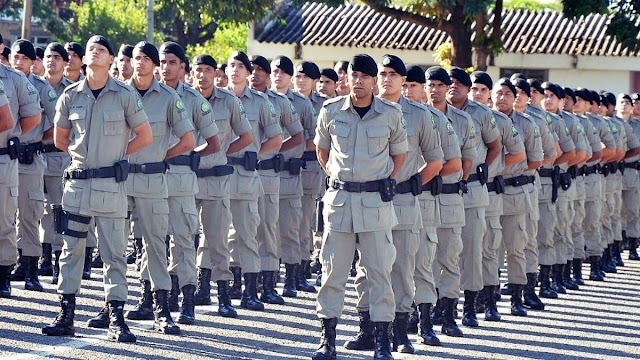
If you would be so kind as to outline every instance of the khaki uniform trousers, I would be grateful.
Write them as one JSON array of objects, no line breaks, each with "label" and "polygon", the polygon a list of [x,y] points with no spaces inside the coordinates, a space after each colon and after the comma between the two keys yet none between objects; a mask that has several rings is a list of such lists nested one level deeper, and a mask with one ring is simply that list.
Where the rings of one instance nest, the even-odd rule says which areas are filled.
[{"label": "khaki uniform trousers", "polygon": [[[258,198],[258,209],[260,221],[257,230],[257,241],[259,245],[259,250],[261,266],[259,270],[266,271],[275,271],[279,270],[279,260],[280,256],[279,249],[279,237],[278,231],[280,215],[279,196],[280,184],[281,180],[277,173],[272,170],[259,170],[260,177],[265,193]],[[271,174],[264,174],[269,171]]]},{"label": "khaki uniform trousers", "polygon": [[258,242],[256,238],[258,226],[260,222],[258,198],[249,200],[233,199],[230,200],[233,227],[228,234],[229,244],[231,251],[231,259],[230,265],[242,267],[243,273],[257,273],[261,271],[261,260]]},{"label": "khaki uniform trousers", "polygon": [[601,234],[602,225],[601,221],[602,217],[603,194],[602,189],[603,177],[598,173],[589,175],[585,179],[585,190],[586,198],[584,207],[585,211],[585,216],[583,221],[585,245],[586,249],[585,257],[598,256],[602,255],[602,249],[600,245],[602,235]]},{"label": "khaki uniform trousers", "polygon": [[465,225],[462,229],[462,240],[463,246],[459,264],[461,276],[461,289],[464,291],[479,291],[483,288],[482,269],[482,252],[484,235],[487,229],[485,217],[485,207],[476,207],[472,208],[465,208]]},{"label": "khaki uniform trousers", "polygon": [[300,226],[303,216],[301,198],[281,198],[279,202],[280,212],[281,216],[279,224],[280,240],[280,253],[283,263],[288,264],[298,264],[303,260],[309,260],[310,254],[307,248],[303,248],[300,239]]},{"label": "khaki uniform trousers", "polygon": [[423,223],[423,227],[420,231],[420,235],[418,249],[415,256],[415,271],[414,275],[415,293],[415,304],[435,304],[437,300],[436,285],[434,280],[433,267],[438,240],[436,226],[437,221],[440,217],[436,199],[419,199]]},{"label": "khaki uniform trousers", "polygon": [[526,273],[535,273],[538,271],[539,259],[539,253],[537,237],[538,228],[538,224],[540,217],[538,203],[538,188],[534,183],[533,187],[533,191],[529,194],[531,199],[532,209],[528,210],[525,216],[527,236],[527,243],[524,250],[526,261]]},{"label": "khaki uniform trousers", "polygon": [[[324,178],[324,174],[317,161],[308,161],[306,164],[307,168],[302,170],[301,177],[303,190],[302,203],[302,219],[300,225],[300,244],[303,260],[310,260],[305,257],[306,249],[310,254],[316,247],[316,240],[314,237],[314,223],[316,216],[316,200],[320,195]],[[317,245],[318,250],[321,242],[321,236]]]},{"label": "khaki uniform trousers", "polygon": [[62,234],[55,233],[53,215],[50,206],[54,204],[60,205],[62,201],[63,189],[63,180],[61,176],[43,176],[46,191],[45,195],[46,201],[46,205],[44,210],[44,214],[41,220],[40,227],[40,235],[41,243],[48,243],[52,245],[52,251],[61,251],[63,243],[62,238]]},{"label": "khaki uniform trousers", "polygon": [[503,247],[506,251],[506,257],[508,280],[509,284],[524,285],[527,283],[526,272],[526,259],[524,251],[528,241],[526,214],[529,208],[526,204],[532,200],[529,197],[531,193],[529,187],[533,187],[532,183],[522,187],[523,193],[508,194],[510,187],[507,187],[506,193],[501,194],[504,206],[504,211],[501,218]]},{"label": "khaki uniform trousers", "polygon": [[585,204],[586,199],[585,190],[585,180],[583,176],[578,176],[575,180],[574,185],[576,188],[577,198],[574,202],[574,217],[571,228],[572,230],[573,247],[568,249],[569,250],[567,255],[568,260],[577,259],[585,259],[585,254],[584,219],[586,215]]},{"label": "khaki uniform trousers", "polygon": [[[500,222],[500,217],[503,211],[502,195],[495,192],[489,192],[489,200],[490,206],[485,209],[485,213],[486,231],[483,238],[482,249],[482,272],[483,286],[497,286],[500,284],[499,277],[499,270],[504,261],[504,249],[502,245],[502,226]],[[502,252],[502,263],[499,262],[498,250]],[[490,178],[490,183],[494,180]]]},{"label": "khaki uniform trousers", "polygon": [[[539,258],[538,259],[540,265],[550,266],[555,264],[554,232],[557,220],[556,215],[556,208],[554,203],[544,198],[539,193],[538,210],[539,215],[537,239]],[[541,186],[540,193],[551,193],[552,189],[552,185],[548,184],[542,184]]]},{"label": "khaki uniform trousers", "polygon": [[[214,200],[196,199],[196,206],[200,213],[200,221],[202,225],[203,235],[200,239],[199,246],[197,250],[197,264],[198,268],[211,269],[211,281],[228,281],[233,279],[233,276],[229,269],[230,261],[230,253],[228,239],[228,231],[231,221],[230,201],[228,197]],[[226,179],[226,186],[228,189],[228,176],[222,178]]]},{"label": "khaki uniform trousers", "polygon": [[16,264],[17,260],[17,245],[16,234],[17,236],[15,218],[18,205],[18,194],[19,190],[18,186],[12,187],[0,186],[0,266],[10,266]]},{"label": "khaki uniform trousers", "polygon": [[178,276],[180,287],[197,284],[196,255],[196,251],[194,241],[194,236],[198,231],[198,218],[196,205],[194,196],[168,196],[169,216],[168,235],[172,235],[170,242],[170,262],[168,268],[169,274]]},{"label": "khaki uniform trousers", "polygon": [[[141,264],[141,279],[151,281],[151,291],[166,290],[171,290],[171,281],[167,266],[166,243],[166,236],[168,232],[169,206],[167,198],[145,198],[128,196],[129,210],[137,212],[138,218],[136,224],[141,228],[143,249]],[[123,235],[125,235],[124,228]]]},{"label": "khaki uniform trousers", "polygon": [[612,217],[612,224],[613,238],[609,244],[613,244],[613,240],[618,241],[622,241],[622,209],[623,205],[622,194],[622,189],[617,189],[614,194],[615,203],[614,207],[614,211]]},{"label": "khaki uniform trousers", "polygon": [[[125,254],[127,243],[125,236],[125,218],[108,218],[95,216],[92,220],[96,225],[99,238],[102,239],[99,251],[104,264],[104,281],[105,301],[127,301],[128,294],[126,273],[127,269]],[[64,243],[60,259],[60,275],[58,283],[58,294],[76,294],[80,293],[83,267],[85,259],[86,238],[77,238],[67,235],[63,235]],[[79,231],[89,231],[92,224],[85,224],[69,221],[68,229]]]},{"label": "khaki uniform trousers", "polygon": [[319,318],[340,318],[343,309],[346,285],[355,249],[359,252],[360,260],[366,280],[366,288],[362,293],[368,295],[368,307],[372,322],[392,322],[395,317],[395,303],[391,280],[392,267],[396,257],[396,251],[392,241],[392,230],[385,230],[355,234],[326,230],[323,235],[323,242],[321,248],[321,260],[323,268],[323,283],[318,293],[317,300],[317,313]]},{"label": "khaki uniform trousers", "polygon": [[614,211],[615,207],[615,197],[613,192],[608,191],[604,193],[602,208],[602,228],[601,235],[602,233],[600,244],[601,249],[607,248],[608,244],[613,242],[612,215]]},{"label": "khaki uniform trousers", "polygon": [[[573,245],[571,229],[574,213],[575,213],[573,201],[566,193],[565,196],[560,196],[556,203],[556,217],[557,221],[554,231],[554,246],[556,253],[555,264],[566,264],[570,248],[573,253]],[[572,190],[570,188],[567,192]]]},{"label": "khaki uniform trousers", "polygon": [[433,263],[434,280],[439,294],[439,298],[458,298],[460,293],[460,282],[461,276],[459,266],[459,261],[463,246],[461,237],[462,227],[446,228],[437,227],[437,231],[438,243],[436,249],[436,259]]},{"label": "khaki uniform trousers", "polygon": [[40,241],[39,227],[39,223],[44,214],[44,185],[43,174],[38,175],[32,174],[19,174],[18,214],[17,219],[17,247],[22,250],[22,255],[28,257],[40,257],[42,254],[42,245]]},{"label": "khaki uniform trousers", "polygon": [[623,228],[626,232],[626,236],[633,238],[640,238],[640,188],[631,188],[622,192],[622,205],[623,203],[622,214]]}]

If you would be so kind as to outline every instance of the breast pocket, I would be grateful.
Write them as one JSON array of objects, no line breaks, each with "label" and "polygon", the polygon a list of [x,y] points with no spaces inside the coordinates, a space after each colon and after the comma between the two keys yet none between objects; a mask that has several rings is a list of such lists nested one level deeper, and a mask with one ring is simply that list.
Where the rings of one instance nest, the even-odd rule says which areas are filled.
[{"label": "breast pocket", "polygon": [[418,135],[416,129],[407,127],[406,129],[407,139],[409,146],[410,152],[411,150],[412,149],[419,149],[419,143],[418,145],[419,140]]},{"label": "breast pocket", "polygon": [[370,155],[377,155],[384,151],[387,148],[390,131],[388,127],[382,126],[371,126],[366,129],[367,137],[367,142]]},{"label": "breast pocket", "polygon": [[71,111],[68,118],[71,123],[74,130],[77,134],[84,134],[86,130],[86,118],[85,120],[86,110],[84,109],[71,109]]},{"label": "breast pocket", "polygon": [[344,151],[348,146],[348,139],[351,128],[345,124],[339,123],[333,123],[329,128],[329,132],[331,136],[334,148],[339,151]]},{"label": "breast pocket", "polygon": [[166,133],[167,129],[167,125],[165,122],[159,121],[161,122],[154,122],[150,123],[151,128],[153,136],[156,137],[163,137]]},{"label": "breast pocket", "polygon": [[120,135],[125,131],[126,123],[124,117],[124,112],[121,110],[110,110],[108,111],[104,111],[104,125],[103,132],[105,136]]}]

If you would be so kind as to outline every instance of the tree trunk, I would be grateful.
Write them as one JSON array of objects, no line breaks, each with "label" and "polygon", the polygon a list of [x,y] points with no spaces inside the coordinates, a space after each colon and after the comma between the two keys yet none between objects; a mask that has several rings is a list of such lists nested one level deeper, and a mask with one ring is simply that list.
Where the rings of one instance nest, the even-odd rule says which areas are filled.
[{"label": "tree trunk", "polygon": [[465,24],[453,24],[453,31],[449,33],[452,43],[452,65],[465,69],[473,66],[472,58],[473,50],[472,52],[471,29]]}]

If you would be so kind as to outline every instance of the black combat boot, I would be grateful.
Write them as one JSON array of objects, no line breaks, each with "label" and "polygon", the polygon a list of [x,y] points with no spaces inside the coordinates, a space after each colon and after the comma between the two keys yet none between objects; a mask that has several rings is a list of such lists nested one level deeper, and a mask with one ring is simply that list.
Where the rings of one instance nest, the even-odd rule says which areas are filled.
[{"label": "black combat boot", "polygon": [[464,295],[465,299],[463,307],[463,312],[462,325],[469,327],[478,327],[479,323],[476,316],[475,307],[475,302],[478,292],[465,290]]},{"label": "black combat boot", "polygon": [[438,299],[435,306],[432,308],[431,315],[431,321],[433,325],[442,325],[444,322],[444,313],[443,304],[441,300],[442,299]]},{"label": "black combat boot", "polygon": [[412,311],[410,314],[409,319],[407,323],[407,333],[412,334],[418,334],[419,315],[417,307],[415,303],[412,303]]},{"label": "black combat boot", "polygon": [[231,299],[229,295],[230,287],[228,281],[219,280],[217,281],[218,293],[218,312],[220,316],[230,318],[237,318],[237,312],[231,303]]},{"label": "black combat boot", "polygon": [[409,314],[407,313],[396,313],[394,322],[393,323],[393,351],[395,352],[413,354],[415,350],[411,342],[408,337],[407,330],[407,325]]},{"label": "black combat boot", "polygon": [[638,243],[638,238],[629,238],[629,254],[628,259],[631,260],[636,261],[640,260],[640,256],[639,256],[637,251]]},{"label": "black combat boot", "polygon": [[605,281],[600,272],[600,269],[601,261],[599,256],[591,256],[589,257],[590,267],[590,273],[589,280],[596,281]]},{"label": "black combat boot", "polygon": [[285,267],[286,271],[285,276],[285,281],[282,296],[285,297],[289,297],[293,298],[297,297],[296,285],[297,275],[296,277],[297,264],[286,264],[285,262]]},{"label": "black combat boot", "polygon": [[182,291],[183,297],[181,311],[177,319],[178,324],[194,325],[195,321],[195,285],[186,285],[182,287]]},{"label": "black combat boot", "polygon": [[616,273],[617,271],[611,255],[611,249],[612,245],[608,245],[606,249],[604,249],[603,255],[601,258],[601,269],[606,273]]},{"label": "black combat boot", "polygon": [[263,303],[281,305],[285,304],[284,299],[279,295],[275,289],[275,277],[276,271],[262,271],[262,286],[263,290],[261,294],[260,299]]},{"label": "black combat boot", "polygon": [[354,340],[349,340],[344,343],[344,348],[350,350],[372,350],[375,348],[374,329],[374,325],[370,318],[370,313],[367,311],[358,312],[359,316],[359,331],[353,339]]},{"label": "black combat boot", "polygon": [[540,271],[539,275],[540,283],[539,297],[544,298],[554,299],[558,298],[558,293],[551,287],[550,274],[551,276],[552,266],[550,265],[540,265]]},{"label": "black combat boot", "polygon": [[524,301],[524,305],[529,308],[535,310],[545,310],[545,305],[540,299],[537,295],[535,291],[535,286],[537,282],[537,273],[527,273],[527,283],[524,288],[523,293]]},{"label": "black combat boot", "polygon": [[52,251],[52,247],[51,243],[42,243],[42,255],[39,260],[38,267],[38,275],[43,276],[53,276]]},{"label": "black combat boot", "polygon": [[311,293],[316,293],[317,291],[313,284],[309,283],[302,270],[309,264],[309,261],[305,261],[303,260],[301,264],[295,264],[296,290]]},{"label": "black combat boot", "polygon": [[503,295],[508,296],[512,294],[512,286],[510,283],[506,283],[500,290],[500,294]]},{"label": "black combat boot", "polygon": [[563,276],[564,264],[554,264],[552,267],[552,282],[551,286],[553,290],[554,290],[559,294],[566,294],[566,288],[564,287],[563,280],[564,274]]},{"label": "black combat boot", "polygon": [[0,266],[0,298],[10,298],[11,296],[10,275],[12,266]]},{"label": "black combat boot", "polygon": [[154,320],[153,329],[164,334],[177,335],[181,333],[180,329],[174,322],[169,311],[168,300],[168,290],[158,290],[153,292]]},{"label": "black combat boot", "polygon": [[109,301],[108,306],[109,321],[107,337],[117,342],[128,343],[136,343],[136,337],[130,330],[124,321],[123,310],[125,302],[123,301]]},{"label": "black combat boot", "polygon": [[260,311],[264,310],[264,304],[258,300],[257,295],[257,277],[258,273],[246,273],[242,275],[244,276],[245,288],[242,294],[241,303],[241,307],[251,310]]},{"label": "black combat boot", "polygon": [[171,288],[168,299],[169,309],[172,312],[176,312],[180,310],[179,301],[180,288],[179,284],[179,280],[177,275],[170,275],[171,281]]},{"label": "black combat boot", "polygon": [[43,288],[39,281],[37,273],[38,273],[38,267],[37,263],[38,261],[38,257],[35,256],[31,257],[25,257],[26,267],[25,290],[34,291],[43,291]]},{"label": "black combat boot", "polygon": [[585,284],[582,273],[582,269],[583,259],[574,258],[573,261],[572,268],[573,266],[573,278],[574,282],[578,285],[583,285]]},{"label": "black combat boot", "polygon": [[573,268],[573,260],[568,260],[564,267],[563,272],[563,284],[567,290],[579,290],[579,288],[578,284],[574,281],[571,273]]},{"label": "black combat boot", "polygon": [[24,281],[26,277],[26,268],[27,270],[26,262],[26,258],[22,256],[22,249],[18,249],[18,259],[17,264],[11,273],[10,277],[10,281]]},{"label": "black combat boot", "polygon": [[359,257],[357,250],[354,252],[354,256],[352,261],[352,265],[350,271],[350,275],[351,277],[355,277],[357,273],[357,271],[356,267]]},{"label": "black combat boot", "polygon": [[234,278],[230,290],[229,294],[232,299],[242,299],[242,271],[241,267],[235,266],[230,266],[230,270],[232,273]]},{"label": "black combat boot", "polygon": [[444,320],[441,332],[446,335],[454,337],[463,337],[463,333],[456,324],[454,316],[454,309],[455,299],[451,298],[441,298],[440,300],[443,304],[443,310]]},{"label": "black combat boot", "polygon": [[59,263],[61,255],[61,251],[55,251],[54,254],[54,258],[53,273],[51,281],[51,284],[57,284],[60,272],[60,263]]},{"label": "black combat boot", "polygon": [[320,346],[318,350],[314,354],[312,357],[312,360],[336,360],[336,348],[335,344],[336,338],[336,329],[338,318],[331,318],[329,319],[320,319],[321,323],[322,330]]},{"label": "black combat boot", "polygon": [[90,247],[86,247],[85,252],[85,256],[83,269],[82,278],[84,280],[91,280],[91,265],[93,253],[94,248]]},{"label": "black combat boot", "polygon": [[195,295],[195,305],[210,305],[211,303],[210,289],[211,273],[211,269],[202,268],[198,268],[198,280],[197,289]]},{"label": "black combat boot", "polygon": [[301,264],[300,265],[301,267],[300,272],[304,277],[306,279],[312,279],[311,262],[310,260],[301,260]]},{"label": "black combat boot", "polygon": [[614,260],[616,266],[619,267],[624,267],[625,265],[623,260],[621,256],[622,248],[622,241],[617,241],[617,240],[613,243],[612,248],[613,262]]},{"label": "black combat boot", "polygon": [[523,307],[522,297],[523,285],[512,284],[513,292],[511,298],[511,314],[515,316],[527,316],[527,310]]},{"label": "black combat boot", "polygon": [[137,257],[137,240],[139,239],[134,239],[133,243],[132,244],[133,246],[131,251],[127,253],[126,254],[126,258],[127,264],[132,264],[136,263]]},{"label": "black combat boot", "polygon": [[153,305],[153,301],[151,291],[151,285],[150,281],[140,279],[142,287],[142,294],[140,299],[136,306],[133,310],[129,310],[126,314],[126,319],[137,320],[154,320]]},{"label": "black combat boot", "polygon": [[96,317],[90,318],[87,322],[87,326],[91,328],[108,328],[110,323],[109,303],[105,303],[105,305],[99,312]]},{"label": "black combat boot", "polygon": [[99,251],[99,249],[93,257],[91,263],[91,268],[93,268],[102,269],[104,265]]},{"label": "black combat boot", "polygon": [[72,336],[75,334],[74,321],[74,317],[76,302],[75,294],[64,294],[60,296],[61,309],[53,323],[42,328],[42,333],[49,336]]},{"label": "black combat boot", "polygon": [[476,314],[483,313],[485,310],[485,305],[487,296],[489,295],[487,286],[484,286],[478,293],[476,297],[474,306]]},{"label": "black combat boot", "polygon": [[488,295],[485,301],[485,321],[501,321],[501,315],[498,311],[495,296],[491,296],[491,294],[494,294],[498,286],[485,286]]},{"label": "black combat boot", "polygon": [[374,334],[375,341],[374,360],[393,360],[392,351],[391,340],[393,331],[392,328],[392,323],[388,322],[378,322],[374,323],[375,327]]},{"label": "black combat boot", "polygon": [[441,342],[440,341],[433,330],[433,326],[431,322],[431,308],[432,304],[428,303],[424,304],[418,304],[419,316],[420,336],[425,344],[432,346],[440,346]]},{"label": "black combat boot", "polygon": [[322,268],[322,266],[319,258],[317,258],[313,261],[312,262],[310,268],[310,272],[314,274],[316,274],[320,272]]}]

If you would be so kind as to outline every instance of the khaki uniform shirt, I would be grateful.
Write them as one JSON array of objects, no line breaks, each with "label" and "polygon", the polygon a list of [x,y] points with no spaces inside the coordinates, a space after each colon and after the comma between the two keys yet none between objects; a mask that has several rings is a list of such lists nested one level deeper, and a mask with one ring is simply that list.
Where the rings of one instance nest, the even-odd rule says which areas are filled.
[{"label": "khaki uniform shirt", "polygon": [[[55,152],[51,153],[44,153],[46,163],[46,167],[44,172],[44,176],[63,176],[65,170],[70,163],[71,159],[68,153],[64,152]],[[57,97],[61,96],[66,87],[72,84],[72,82],[63,76],[61,80],[57,86],[53,88],[57,95]],[[55,116],[55,102],[54,104],[54,113],[50,120],[53,125],[53,119]],[[46,141],[42,141],[46,144],[53,144],[53,140],[48,140]]]},{"label": "khaki uniform shirt", "polygon": [[[147,163],[161,162],[165,160],[167,151],[170,147],[172,135],[178,138],[194,130],[193,124],[189,118],[183,102],[178,95],[175,90],[166,85],[159,82],[154,78],[149,88],[141,99],[143,105],[148,111],[149,121],[153,135],[153,144],[130,156],[129,163],[141,165]],[[126,182],[127,196],[146,198],[168,198],[167,174],[159,173],[153,174],[131,173]],[[129,84],[133,86],[133,80],[129,80]]]},{"label": "khaki uniform shirt", "polygon": [[[265,139],[282,134],[282,131],[275,116],[275,110],[269,101],[267,95],[252,89],[247,86],[242,94],[239,98],[251,127],[253,139],[252,143],[240,151],[233,154],[228,154],[229,156],[242,158],[247,151],[259,152],[262,143]],[[235,172],[231,176],[231,188],[230,199],[254,200],[263,195],[265,192],[257,171],[249,171],[241,166],[234,166]],[[261,160],[267,158],[265,155],[260,155]]]},{"label": "khaki uniform shirt", "polygon": [[[42,111],[40,124],[33,129],[28,133],[20,136],[20,140],[21,144],[29,144],[42,141],[44,132],[53,127],[53,119],[55,115],[55,108],[58,96],[54,89],[50,86],[48,82],[42,78],[30,73],[27,78],[38,94],[39,103]],[[43,175],[46,165],[44,154],[36,154],[34,157],[34,163],[29,165],[25,164],[19,164],[19,174]]]},{"label": "khaki uniform shirt", "polygon": [[[591,150],[591,154],[586,158],[588,159],[592,157],[593,153],[602,151],[602,142],[599,133],[599,131],[587,117],[583,115],[575,115],[583,126],[585,135],[590,146]],[[595,161],[587,162],[586,165],[590,166],[594,165],[600,161],[598,160]]]},{"label": "khaki uniform shirt", "polygon": [[[627,133],[628,145],[631,149],[638,147],[639,143],[638,139],[640,138],[640,122],[638,119],[631,117],[625,124],[625,132]],[[625,169],[625,172],[623,176],[623,183],[624,189],[632,189],[640,187],[640,176],[638,176],[638,171],[633,169]],[[624,161],[630,163],[638,160],[640,156],[635,156]]]},{"label": "khaki uniform shirt", "polygon": [[[293,158],[300,158],[305,149],[306,141],[309,137],[309,134],[314,134],[315,130],[315,116],[313,116],[313,108],[307,98],[300,94],[290,90],[285,94],[278,94],[271,90],[267,91],[278,96],[278,107],[280,111],[280,115],[278,119],[283,132],[284,139],[299,133],[303,132],[303,139],[302,143],[287,151],[281,152],[285,160]],[[279,173],[280,179],[280,189],[279,194],[281,199],[288,198],[298,198],[302,196],[303,192],[301,175],[292,175],[287,171],[282,171]],[[272,102],[274,98],[269,95]]]},{"label": "khaki uniform shirt", "polygon": [[[72,160],[70,169],[90,169],[113,166],[117,162],[126,158],[125,153],[132,134],[132,129],[144,124],[148,121],[142,102],[134,89],[116,80],[109,78],[106,85],[96,99],[85,79],[67,87],[58,100],[54,121],[55,126],[71,130],[69,150]],[[62,203],[65,210],[85,216],[96,216],[125,218],[127,211],[127,202],[124,182],[117,183],[114,178],[99,179],[95,178],[86,180],[68,180],[65,185]]]},{"label": "khaki uniform shirt", "polygon": [[41,113],[42,109],[39,104],[39,99],[38,94],[35,88],[22,73],[13,69],[0,64],[0,80],[4,85],[4,90],[9,103],[12,115],[16,121],[16,125],[12,131],[9,131],[9,138],[21,136],[22,131],[19,119],[26,117],[34,116]]},{"label": "khaki uniform shirt", "polygon": [[[440,137],[432,119],[432,114],[425,106],[401,96],[398,103],[402,108],[404,118],[406,122],[405,130],[407,135],[408,151],[403,165],[396,175],[398,183],[408,180],[411,176],[415,175],[424,164],[435,161],[442,161],[444,157],[441,146]],[[420,230],[423,226],[418,198],[408,192],[407,194],[395,194],[393,201],[394,207],[399,223],[393,230]]]},{"label": "khaki uniform shirt", "polygon": [[[11,160],[8,155],[0,155],[0,187],[15,187],[15,196],[17,196],[18,186],[18,160]],[[4,83],[0,80],[0,107],[9,105],[9,101],[6,95]],[[0,132],[0,148],[7,148],[9,138],[11,138],[11,131]],[[13,116],[14,128],[18,120],[18,117]]]},{"label": "khaki uniform shirt", "polygon": [[[326,101],[319,115],[314,142],[318,148],[329,150],[329,158],[325,168],[329,177],[340,181],[361,182],[375,181],[388,178],[394,166],[391,156],[405,154],[409,149],[403,124],[404,120],[400,106],[374,96],[370,110],[361,118],[352,106],[350,96],[343,96]],[[379,193],[369,192],[355,193],[329,188],[323,196],[325,224],[328,230],[353,233],[378,231],[390,229],[397,225],[397,219],[391,202],[383,202]]]},{"label": "khaki uniform shirt", "polygon": [[[309,97],[310,102],[311,101],[313,108],[313,114],[314,124],[315,126],[315,121],[323,105],[326,100],[330,99],[329,97],[316,91],[312,91]],[[315,131],[315,127],[314,125],[314,129]]]},{"label": "khaki uniform shirt", "polygon": [[[196,139],[200,136],[203,140],[218,134],[218,131],[209,102],[201,96],[199,92],[179,81],[176,91],[184,105],[187,119],[192,122],[194,129],[194,136]],[[169,196],[193,196],[198,193],[198,185],[196,175],[189,166],[181,165],[171,165],[167,173],[168,186]],[[179,139],[172,133],[171,140],[172,145],[177,143]],[[189,155],[189,152],[182,155]]]},{"label": "khaki uniform shirt", "polygon": [[[251,126],[244,112],[242,104],[235,94],[226,89],[218,88],[214,88],[212,95],[208,100],[211,108],[211,112],[218,130],[218,135],[220,143],[220,151],[203,157],[201,157],[199,169],[208,169],[218,166],[227,164],[227,151],[232,141],[241,135],[251,131]],[[196,196],[197,199],[215,200],[220,198],[225,199],[229,199],[229,187],[219,186],[223,180],[218,177],[206,177],[204,178],[198,178],[198,183],[199,191]],[[198,133],[197,142],[200,145],[206,143],[202,133]],[[234,167],[234,171],[237,171],[238,167]]]}]

